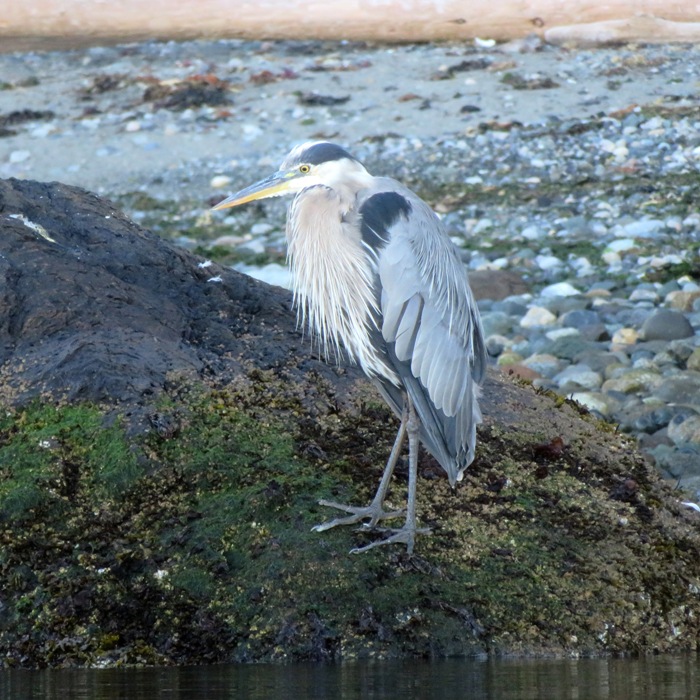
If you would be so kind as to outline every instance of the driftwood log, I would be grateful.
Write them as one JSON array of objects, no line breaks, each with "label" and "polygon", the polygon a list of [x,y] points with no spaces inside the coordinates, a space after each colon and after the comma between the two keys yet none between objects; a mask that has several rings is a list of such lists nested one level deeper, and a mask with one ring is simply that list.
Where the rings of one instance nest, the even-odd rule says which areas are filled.
[{"label": "driftwood log", "polygon": [[312,11],[304,0],[236,0],[205,0],[174,3],[163,0],[154,0],[146,5],[136,0],[96,5],[78,0],[38,0],[31,3],[9,3],[0,25],[0,51],[63,48],[111,42],[157,39],[172,40],[203,38],[354,40],[366,41],[411,42],[443,40],[471,40],[477,37],[504,40],[537,34],[555,43],[593,43],[697,41],[700,37],[700,13],[696,5],[688,2],[663,2],[659,0],[613,0],[605,3],[585,1],[535,0],[512,2],[411,0],[393,3],[377,0],[349,3],[339,0],[313,4]]}]

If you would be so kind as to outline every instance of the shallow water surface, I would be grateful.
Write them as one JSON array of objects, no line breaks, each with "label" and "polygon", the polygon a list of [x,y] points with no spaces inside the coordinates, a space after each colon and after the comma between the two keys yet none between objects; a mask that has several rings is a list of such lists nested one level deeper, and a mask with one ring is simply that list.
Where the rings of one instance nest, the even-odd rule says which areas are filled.
[{"label": "shallow water surface", "polygon": [[279,698],[309,699],[392,698],[450,699],[457,698],[506,700],[602,698],[620,700],[643,698],[660,700],[700,698],[700,659],[697,655],[652,657],[643,659],[517,660],[455,660],[436,662],[399,662],[347,663],[335,665],[228,665],[193,667],[102,670],[0,671],[0,699],[5,700],[153,700],[157,699],[178,700],[240,698],[258,699]]}]

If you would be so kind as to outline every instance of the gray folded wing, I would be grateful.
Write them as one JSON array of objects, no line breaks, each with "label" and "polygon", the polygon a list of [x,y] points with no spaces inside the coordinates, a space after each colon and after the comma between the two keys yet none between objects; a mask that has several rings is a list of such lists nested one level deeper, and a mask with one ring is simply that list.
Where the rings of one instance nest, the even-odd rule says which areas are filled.
[{"label": "gray folded wing", "polygon": [[[410,203],[410,211],[396,218],[382,235],[383,245],[377,256],[377,268],[380,286],[381,332],[390,358],[421,419],[421,438],[454,482],[473,459],[476,437],[476,427],[481,418],[477,402],[479,387],[485,372],[486,357],[478,312],[468,283],[465,269],[454,246],[436,215],[420,200],[406,190],[402,194]],[[401,409],[400,391],[388,381],[379,379],[380,390],[396,411]]]}]

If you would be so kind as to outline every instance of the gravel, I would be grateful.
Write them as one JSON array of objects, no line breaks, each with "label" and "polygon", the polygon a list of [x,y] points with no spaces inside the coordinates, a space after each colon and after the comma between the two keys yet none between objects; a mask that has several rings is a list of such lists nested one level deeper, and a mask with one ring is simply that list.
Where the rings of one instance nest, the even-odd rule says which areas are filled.
[{"label": "gravel", "polygon": [[451,44],[389,47],[311,42],[244,42],[222,41],[131,45],[66,52],[0,55],[0,176],[65,181],[110,196],[136,220],[194,251],[229,261],[240,269],[275,284],[289,284],[284,262],[284,205],[277,201],[224,216],[212,216],[209,205],[273,169],[295,142],[323,138],[342,142],[373,171],[400,178],[436,207],[470,271],[517,274],[525,281],[528,293],[479,301],[493,363],[581,403],[634,436],[662,473],[700,496],[700,224],[696,195],[700,162],[700,104],[695,89],[700,73],[700,50],[695,46],[636,46],[574,51],[528,42],[526,52]]}]

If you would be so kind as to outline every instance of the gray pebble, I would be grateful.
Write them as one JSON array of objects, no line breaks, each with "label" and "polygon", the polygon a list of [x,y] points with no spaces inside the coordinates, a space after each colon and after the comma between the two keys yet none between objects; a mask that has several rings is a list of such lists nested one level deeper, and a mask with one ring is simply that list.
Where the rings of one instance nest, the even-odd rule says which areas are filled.
[{"label": "gray pebble", "polygon": [[579,354],[597,347],[597,344],[587,340],[580,336],[566,336],[558,338],[549,345],[548,351],[552,354],[560,358],[572,360]]},{"label": "gray pebble", "polygon": [[664,228],[664,222],[657,219],[641,219],[641,220],[628,223],[624,227],[625,235],[632,237],[652,237]]},{"label": "gray pebble", "polygon": [[600,388],[603,380],[602,376],[584,364],[575,364],[567,367],[561,372],[551,378],[557,384],[562,392],[568,393],[576,391],[587,390],[591,391]]},{"label": "gray pebble", "polygon": [[641,337],[646,340],[675,340],[689,337],[694,335],[693,327],[686,317],[680,312],[669,309],[659,309],[645,320],[641,328]]},{"label": "gray pebble", "polygon": [[562,326],[567,327],[579,328],[586,326],[598,324],[601,322],[600,316],[596,311],[584,309],[575,309],[562,314],[561,319],[560,319]]},{"label": "gray pebble", "polygon": [[688,443],[694,444],[700,447],[700,415],[696,415],[686,416],[680,415],[676,416],[669,422],[668,429],[668,437],[677,445]]},{"label": "gray pebble", "polygon": [[486,337],[493,335],[503,335],[512,330],[514,324],[514,320],[512,316],[501,311],[489,311],[481,315],[483,329]]},{"label": "gray pebble", "polygon": [[651,387],[653,396],[669,404],[687,404],[700,406],[700,372],[687,371],[680,375],[662,378],[655,386]]}]

